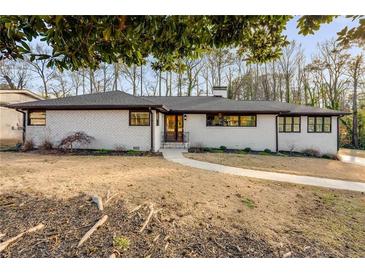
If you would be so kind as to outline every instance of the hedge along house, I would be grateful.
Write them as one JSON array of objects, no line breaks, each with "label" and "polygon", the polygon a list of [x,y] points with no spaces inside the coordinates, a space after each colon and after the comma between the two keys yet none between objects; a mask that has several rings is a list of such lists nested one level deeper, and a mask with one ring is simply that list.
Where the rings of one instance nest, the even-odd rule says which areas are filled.
[{"label": "hedge along house", "polygon": [[56,145],[65,137],[77,131],[82,131],[95,138],[92,143],[80,148],[97,149],[114,149],[118,147],[148,151],[158,151],[162,148],[174,148],[202,146],[207,147],[218,147],[223,146],[234,149],[243,149],[249,146],[252,150],[291,151],[301,151],[309,149],[313,149],[322,154],[336,154],[338,149],[338,125],[339,117],[348,113],[338,111],[286,103],[269,101],[237,101],[226,98],[226,89],[218,88],[213,90],[214,96],[199,96],[183,97],[169,96],[165,97],[151,96],[135,96],[119,91],[115,91],[16,104],[9,106],[24,112],[26,117],[25,139],[32,139],[36,146],[47,140]]}]

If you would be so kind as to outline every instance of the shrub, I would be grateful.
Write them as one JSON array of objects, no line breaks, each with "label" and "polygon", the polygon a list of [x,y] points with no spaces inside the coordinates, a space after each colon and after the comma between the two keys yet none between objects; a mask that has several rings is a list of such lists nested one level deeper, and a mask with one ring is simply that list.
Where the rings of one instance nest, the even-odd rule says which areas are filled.
[{"label": "shrub", "polygon": [[111,150],[107,149],[99,149],[94,152],[97,154],[107,154],[111,152]]},{"label": "shrub", "polygon": [[270,149],[266,149],[263,151],[269,154],[273,153],[272,152]]},{"label": "shrub", "polygon": [[16,144],[14,149],[17,151],[21,150],[22,148],[22,144],[20,143],[18,143]]},{"label": "shrub", "polygon": [[21,149],[24,152],[29,151],[34,149],[34,143],[32,139],[28,139],[30,140],[26,140],[22,146]]},{"label": "shrub", "polygon": [[333,154],[324,154],[323,156],[322,154],[322,158],[334,160],[337,160],[337,156]]},{"label": "shrub", "polygon": [[247,152],[251,152],[251,148],[249,147],[245,147],[247,148],[243,149],[243,151]]},{"label": "shrub", "polygon": [[127,150],[125,146],[121,145],[116,145],[114,148],[115,151],[118,152],[125,152]]},{"label": "shrub", "polygon": [[222,145],[222,146],[219,147],[219,149],[224,151],[227,150],[227,147]]},{"label": "shrub", "polygon": [[137,155],[141,155],[141,152],[136,150],[128,150],[127,153],[127,155],[133,156]]},{"label": "shrub", "polygon": [[305,156],[318,157],[320,157],[320,154],[318,150],[314,149],[307,149],[303,151],[302,151]]},{"label": "shrub", "polygon": [[83,145],[84,144],[90,144],[94,137],[90,136],[83,132],[76,132],[72,134],[71,134],[63,139],[64,140],[61,140],[59,147],[62,148],[69,149],[72,151],[75,144]]},{"label": "shrub", "polygon": [[[205,149],[202,143],[195,143],[191,149],[191,152],[197,153],[201,153],[205,151]],[[189,151],[190,153],[190,150]]]},{"label": "shrub", "polygon": [[51,150],[53,148],[53,144],[48,140],[44,140],[43,142],[39,147],[40,149],[45,150]]}]

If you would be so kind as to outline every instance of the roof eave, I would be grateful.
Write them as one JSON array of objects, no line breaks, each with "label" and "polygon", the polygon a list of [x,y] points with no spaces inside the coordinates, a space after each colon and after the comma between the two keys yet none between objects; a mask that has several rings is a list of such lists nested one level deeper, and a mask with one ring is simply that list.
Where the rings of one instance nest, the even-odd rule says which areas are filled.
[{"label": "roof eave", "polygon": [[16,109],[30,110],[34,109],[47,110],[98,110],[109,109],[107,110],[119,109],[123,110],[130,109],[137,109],[152,108],[160,110],[167,111],[169,110],[166,106],[162,105],[66,105],[52,106],[48,105],[40,106],[31,106],[16,104],[12,104],[5,107]]}]

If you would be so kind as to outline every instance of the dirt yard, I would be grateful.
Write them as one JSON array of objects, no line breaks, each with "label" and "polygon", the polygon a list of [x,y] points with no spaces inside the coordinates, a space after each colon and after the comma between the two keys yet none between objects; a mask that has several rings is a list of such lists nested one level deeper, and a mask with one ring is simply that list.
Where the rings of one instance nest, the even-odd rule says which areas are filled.
[{"label": "dirt yard", "polygon": [[244,154],[222,153],[186,153],[185,156],[192,159],[210,162],[229,166],[253,169],[258,170],[271,171],[278,172],[301,175],[305,175],[328,178],[365,182],[365,168],[361,166],[345,163],[335,160],[330,160],[318,158],[300,157],[279,156]]},{"label": "dirt yard", "polygon": [[[83,156],[43,155],[32,153],[0,153],[0,241],[4,241],[40,223],[45,225],[45,229],[23,236],[0,253],[0,257],[109,257],[112,253],[117,257],[347,257],[365,257],[365,194],[346,191],[332,190],[244,178],[190,168],[168,162],[159,157]],[[78,249],[77,244],[83,235],[106,213],[109,219]],[[107,192],[110,196],[117,194],[110,202],[104,205],[104,212],[99,211],[89,198],[92,194],[99,194],[106,201]],[[143,232],[139,232],[149,213],[148,207],[152,203],[159,212],[154,215]],[[143,206],[131,213],[139,205]]]}]

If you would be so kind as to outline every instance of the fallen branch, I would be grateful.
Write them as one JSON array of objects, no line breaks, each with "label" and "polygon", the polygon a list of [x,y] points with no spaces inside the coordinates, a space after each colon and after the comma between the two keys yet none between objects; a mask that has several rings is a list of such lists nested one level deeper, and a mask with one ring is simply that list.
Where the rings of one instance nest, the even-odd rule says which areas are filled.
[{"label": "fallen branch", "polygon": [[78,244],[77,247],[80,247],[85,241],[89,239],[92,234],[101,226],[107,221],[108,217],[109,216],[105,215],[96,223],[95,224],[81,239]]},{"label": "fallen branch", "polygon": [[102,198],[100,196],[94,195],[96,196],[92,196],[92,202],[96,204],[99,210],[102,211],[103,209],[103,205]]},{"label": "fallen branch", "polygon": [[109,196],[109,195],[108,193],[107,198],[104,204],[106,206],[112,199],[118,195],[118,193],[113,194],[115,195]]},{"label": "fallen branch", "polygon": [[139,210],[142,206],[143,205],[140,205],[136,207],[129,212],[129,214],[131,214]]},{"label": "fallen branch", "polygon": [[139,231],[139,233],[142,233],[147,226],[151,219],[153,215],[159,212],[161,210],[154,210],[152,202],[149,207],[150,208],[150,212],[147,218],[142,227]]},{"label": "fallen branch", "polygon": [[44,228],[44,225],[40,223],[36,226],[31,228],[26,231],[21,233],[14,237],[9,239],[6,241],[1,243],[0,246],[0,252],[1,252],[7,248],[8,246],[9,245],[25,235],[26,234],[30,233],[35,232]]}]

